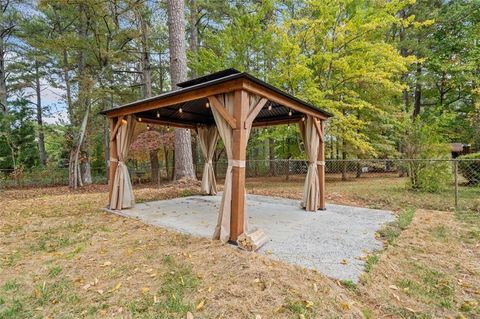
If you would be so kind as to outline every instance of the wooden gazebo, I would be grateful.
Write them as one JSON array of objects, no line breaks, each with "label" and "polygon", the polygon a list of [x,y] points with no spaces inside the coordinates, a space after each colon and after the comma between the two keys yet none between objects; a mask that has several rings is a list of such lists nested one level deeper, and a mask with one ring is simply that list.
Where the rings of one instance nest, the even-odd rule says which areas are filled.
[{"label": "wooden gazebo", "polygon": [[[128,170],[125,165],[136,122],[163,125],[198,130],[205,149],[214,147],[220,135],[224,142],[228,159],[228,166],[218,224],[214,237],[223,241],[231,240],[236,241],[239,235],[246,231],[245,192],[245,166],[247,142],[252,127],[299,123],[309,163],[302,206],[308,211],[325,210],[324,147],[324,122],[332,115],[246,73],[231,69],[218,72],[178,84],[180,89],[101,112],[111,120],[110,145],[109,208],[113,210],[125,209],[133,206],[134,200]],[[203,179],[213,179],[210,183],[206,181],[205,193],[210,194],[214,182],[213,169],[209,170],[211,159],[206,150],[204,157],[206,165]]]}]

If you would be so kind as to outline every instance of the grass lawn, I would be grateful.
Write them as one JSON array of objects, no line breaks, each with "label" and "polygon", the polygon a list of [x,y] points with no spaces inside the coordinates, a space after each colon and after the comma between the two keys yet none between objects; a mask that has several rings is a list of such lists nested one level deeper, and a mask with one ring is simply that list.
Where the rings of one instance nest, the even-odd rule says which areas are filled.
[{"label": "grass lawn", "polygon": [[[455,199],[453,186],[450,188],[438,193],[418,192],[408,190],[406,186],[408,179],[389,176],[375,178],[373,177],[365,177],[342,182],[339,178],[329,181],[327,176],[327,202],[367,206],[373,208],[383,208],[397,211],[409,208],[420,208],[438,210],[455,210]],[[303,190],[303,177],[291,177],[289,181],[285,181],[285,177],[257,178],[251,178],[247,180],[247,191],[250,193],[263,194],[269,194],[277,196],[301,199]],[[471,210],[480,212],[480,187],[475,187],[459,186],[459,200],[460,208],[464,210]]]},{"label": "grass lawn", "polygon": [[[107,197],[105,186],[93,186],[74,192],[65,187],[2,191],[0,199],[0,318],[101,318],[105,317],[166,318],[186,318],[189,311],[196,318],[375,318],[422,318],[455,317],[476,318],[480,317],[480,216],[474,212],[452,213],[409,209],[405,207],[437,208],[448,203],[448,199],[430,194],[414,194],[409,198],[398,195],[400,183],[364,183],[340,183],[327,185],[329,202],[357,204],[395,209],[399,215],[397,221],[385,227],[378,235],[386,244],[385,250],[367,256],[367,269],[359,284],[333,280],[313,271],[271,260],[267,256],[239,251],[216,241],[188,236],[103,212]],[[299,198],[302,190],[301,182],[248,180],[248,192]],[[144,201],[196,194],[199,188],[174,183],[160,189],[144,186],[135,190],[137,200]]]}]

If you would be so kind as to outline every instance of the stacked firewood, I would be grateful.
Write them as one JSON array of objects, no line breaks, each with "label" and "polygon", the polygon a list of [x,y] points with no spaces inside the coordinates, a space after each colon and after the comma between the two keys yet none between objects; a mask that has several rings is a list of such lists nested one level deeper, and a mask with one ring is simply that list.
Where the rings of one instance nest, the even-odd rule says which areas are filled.
[{"label": "stacked firewood", "polygon": [[238,237],[238,246],[243,249],[245,250],[252,251],[256,251],[266,243],[268,242],[268,240],[267,236],[263,230],[259,229],[255,231],[248,234],[244,233]]}]

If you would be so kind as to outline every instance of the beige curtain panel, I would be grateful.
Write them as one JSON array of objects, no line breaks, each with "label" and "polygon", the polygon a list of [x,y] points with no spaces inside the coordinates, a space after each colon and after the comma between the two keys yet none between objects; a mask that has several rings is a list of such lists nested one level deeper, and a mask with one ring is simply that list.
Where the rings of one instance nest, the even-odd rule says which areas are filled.
[{"label": "beige curtain panel", "polygon": [[133,116],[127,116],[126,123],[121,125],[118,129],[116,136],[117,146],[117,152],[118,162],[113,183],[113,187],[110,204],[110,209],[119,210],[133,207],[135,202],[133,191],[128,169],[125,163],[127,159],[130,145],[133,139],[133,135],[135,128],[135,124],[136,122]]},{"label": "beige curtain panel", "polygon": [[308,211],[316,211],[319,207],[319,178],[317,166],[317,157],[319,149],[320,139],[314,123],[316,119],[308,115],[305,120],[299,122],[300,130],[303,139],[308,160],[308,169],[305,181],[303,199],[301,205]]},{"label": "beige curtain panel", "polygon": [[204,166],[201,184],[201,193],[208,195],[217,195],[217,188],[213,165],[212,162],[215,150],[216,145],[220,137],[216,125],[210,126],[202,126],[197,129],[199,140],[200,147],[201,151],[204,161]]},{"label": "beige curtain panel", "polygon": [[[225,177],[224,189],[219,212],[218,219],[213,238],[215,239],[219,239],[223,242],[227,242],[230,237],[231,204],[232,198],[232,170],[233,166],[244,166],[245,163],[233,158],[233,131],[229,124],[223,118],[213,107],[212,112],[220,135],[224,144],[228,160],[227,171]],[[227,93],[225,94],[217,95],[218,100],[222,103],[229,114],[233,116],[234,110],[234,93]],[[258,96],[249,94],[249,112],[253,109],[259,100]],[[244,223],[245,232],[247,232],[248,226],[247,222],[248,218],[246,209],[245,208]],[[250,129],[247,132],[247,140],[250,133]],[[246,196],[246,192],[244,189],[244,196]]]}]

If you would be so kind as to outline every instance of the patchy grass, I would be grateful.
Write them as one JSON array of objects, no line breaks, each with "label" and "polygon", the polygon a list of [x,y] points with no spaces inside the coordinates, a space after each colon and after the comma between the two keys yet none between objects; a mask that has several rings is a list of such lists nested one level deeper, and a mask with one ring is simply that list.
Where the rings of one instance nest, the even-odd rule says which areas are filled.
[{"label": "patchy grass", "polygon": [[380,258],[380,252],[375,252],[375,253],[368,255],[365,263],[365,267],[364,271],[368,273],[369,272],[373,269],[374,265],[376,265],[378,262]]},{"label": "patchy grass", "polygon": [[360,295],[364,302],[372,305],[369,309],[375,310],[377,316],[388,316],[404,318],[437,318],[456,317],[475,318],[480,315],[480,308],[477,301],[480,295],[480,256],[478,252],[478,243],[467,243],[461,239],[471,232],[473,225],[460,222],[454,213],[418,210],[415,214],[409,226],[405,228],[410,218],[406,216],[402,225],[404,230],[382,254],[374,267],[362,277],[362,283],[359,287]]},{"label": "patchy grass", "polygon": [[411,222],[414,216],[415,210],[410,208],[399,212],[396,220],[385,225],[379,232],[380,237],[384,240],[389,244],[393,244],[394,242],[403,230],[407,229]]},{"label": "patchy grass", "polygon": [[[386,249],[366,256],[365,273],[360,283],[331,280],[316,272],[269,259],[265,256],[243,252],[218,242],[182,234],[101,212],[107,197],[105,186],[95,186],[75,192],[62,188],[11,190],[3,192],[1,197],[0,246],[0,318],[35,318],[39,317],[70,318],[84,317],[91,318],[119,317],[136,318],[185,318],[188,311],[196,318],[254,318],[257,314],[265,318],[370,318],[389,317],[396,318],[479,317],[480,278],[478,244],[480,237],[480,217],[478,213],[461,211],[454,213],[414,210],[405,207],[442,206],[451,199],[431,194],[411,194],[414,198],[406,198],[405,191],[397,180],[386,180],[352,182],[328,184],[330,202],[396,209],[398,219],[386,226],[379,238],[387,243]],[[302,183],[293,178],[288,187],[282,180],[270,182],[249,180],[248,187],[251,193],[301,198]],[[135,195],[141,201],[146,201],[198,194],[198,186],[172,184],[159,189],[144,187],[135,189]]]},{"label": "patchy grass", "polygon": [[[352,178],[347,181],[341,181],[339,176],[333,176],[327,173],[327,202],[351,205],[355,205],[401,211],[408,207],[447,211],[454,211],[454,191],[453,186],[436,193],[409,191],[406,187],[407,179],[398,177],[394,175],[387,176],[381,175],[366,175],[360,178]],[[249,178],[246,185],[248,193],[268,195],[300,199],[303,193],[303,178],[298,176],[291,176],[288,182],[283,177]],[[480,187],[459,186],[459,204],[462,209],[480,212]]]},{"label": "patchy grass", "polygon": [[[70,318],[87,317],[91,318],[126,317],[185,318],[187,312],[192,312],[195,318],[250,318],[260,315],[264,318],[293,318],[302,314],[307,318],[314,318],[319,315],[360,318],[360,310],[354,306],[346,307],[341,305],[352,305],[348,292],[331,280],[316,272],[278,262],[258,254],[250,254],[208,239],[194,237],[143,224],[138,221],[109,214],[101,211],[107,198],[106,190],[96,186],[76,193],[64,188],[54,188],[3,192],[1,201],[0,250],[1,261],[0,282],[0,318]],[[188,194],[198,194],[199,188],[182,185],[170,185],[160,189],[142,188],[134,190],[136,197],[145,201],[176,197]]]}]

